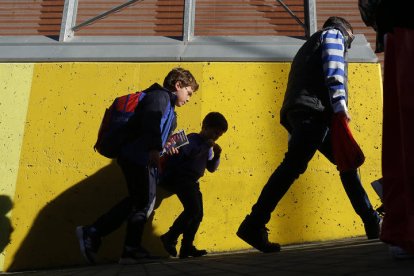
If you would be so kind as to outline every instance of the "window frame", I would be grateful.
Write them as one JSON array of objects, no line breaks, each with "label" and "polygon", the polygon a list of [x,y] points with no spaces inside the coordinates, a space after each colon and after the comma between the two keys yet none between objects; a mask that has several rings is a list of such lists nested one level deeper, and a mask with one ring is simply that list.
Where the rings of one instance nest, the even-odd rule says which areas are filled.
[{"label": "window frame", "polygon": [[[283,36],[194,36],[194,31],[196,0],[185,0],[183,24],[183,36],[181,40],[173,38],[156,36],[121,36],[117,37],[111,36],[77,36],[73,29],[76,21],[78,0],[65,0],[60,34],[58,40],[49,37],[33,36],[28,37],[24,36],[17,37],[0,36],[0,61],[15,61],[19,62],[38,61],[170,61],[291,61],[305,39]],[[367,50],[365,36],[358,36],[352,47],[350,55],[351,59],[367,62],[373,62],[377,60],[374,52]],[[306,36],[309,36],[315,32],[317,24],[315,0],[304,0]],[[140,0],[126,0],[125,4],[135,2]]]}]

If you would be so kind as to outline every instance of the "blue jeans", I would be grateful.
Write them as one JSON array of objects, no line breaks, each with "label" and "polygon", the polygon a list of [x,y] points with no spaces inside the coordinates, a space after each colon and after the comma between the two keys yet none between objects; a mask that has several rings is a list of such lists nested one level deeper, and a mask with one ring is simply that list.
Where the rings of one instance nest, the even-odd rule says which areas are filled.
[{"label": "blue jeans", "polygon": [[[250,221],[258,225],[263,225],[267,224],[274,209],[296,179],[306,171],[309,162],[315,154],[318,149],[331,163],[335,164],[332,152],[330,126],[330,122],[318,114],[313,114],[309,112],[302,111],[289,114],[288,121],[290,130],[290,138],[288,144],[288,149],[282,162],[270,177],[263,189],[256,203],[251,209]],[[341,181],[348,197],[356,213],[360,216],[364,223],[367,222],[378,221],[378,214],[374,211],[360,180],[357,170],[340,173]]]}]

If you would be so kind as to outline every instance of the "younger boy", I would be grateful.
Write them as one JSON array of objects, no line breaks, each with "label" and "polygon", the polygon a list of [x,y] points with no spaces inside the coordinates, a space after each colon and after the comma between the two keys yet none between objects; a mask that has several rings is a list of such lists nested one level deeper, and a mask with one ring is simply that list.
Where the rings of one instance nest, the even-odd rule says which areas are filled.
[{"label": "younger boy", "polygon": [[187,70],[180,68],[175,68],[168,73],[164,80],[163,86],[155,83],[144,91],[145,95],[136,107],[134,115],[128,122],[124,130],[127,137],[117,161],[125,178],[128,189],[128,195],[110,210],[99,218],[92,224],[88,226],[78,226],[76,232],[80,245],[81,252],[88,262],[95,263],[96,255],[101,243],[101,239],[119,228],[123,223],[127,222],[126,234],[120,264],[130,264],[137,263],[140,258],[147,258],[151,255],[140,245],[146,220],[153,211],[155,195],[156,178],[160,160],[160,154],[168,137],[176,126],[175,108],[184,105],[198,88],[198,84],[192,74]]},{"label": "younger boy", "polygon": [[220,161],[221,147],[215,142],[221,135],[227,131],[228,127],[227,121],[223,115],[217,112],[211,112],[203,119],[201,133],[192,133],[188,135],[189,144],[181,148],[177,154],[173,155],[168,155],[165,162],[165,168],[161,178],[160,185],[169,191],[176,194],[183,205],[184,210],[174,222],[169,231],[160,237],[164,247],[171,256],[177,256],[176,246],[179,235],[183,234],[179,258],[198,257],[208,254],[206,250],[199,250],[193,244],[195,236],[203,217],[203,210],[202,195],[200,189],[198,179],[203,176],[206,168],[210,172],[214,172],[218,167]]}]

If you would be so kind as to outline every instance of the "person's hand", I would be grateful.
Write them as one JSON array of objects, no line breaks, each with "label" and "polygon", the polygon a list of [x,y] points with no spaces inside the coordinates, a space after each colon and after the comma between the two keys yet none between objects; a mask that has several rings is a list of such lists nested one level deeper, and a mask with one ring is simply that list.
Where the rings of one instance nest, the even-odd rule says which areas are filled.
[{"label": "person's hand", "polygon": [[215,156],[220,156],[220,155],[222,151],[221,147],[217,144],[214,144],[213,148],[214,156],[217,157]]},{"label": "person's hand", "polygon": [[172,146],[166,150],[166,154],[169,155],[174,155],[179,153],[179,150],[173,146]]},{"label": "person's hand", "polygon": [[178,149],[174,147],[175,143],[175,142],[168,141],[168,143],[167,141],[164,147],[165,151],[165,153],[168,155],[172,155],[180,153]]},{"label": "person's hand", "polygon": [[160,154],[158,150],[151,150],[149,153],[148,166],[150,167],[154,167],[159,169],[160,167]]}]

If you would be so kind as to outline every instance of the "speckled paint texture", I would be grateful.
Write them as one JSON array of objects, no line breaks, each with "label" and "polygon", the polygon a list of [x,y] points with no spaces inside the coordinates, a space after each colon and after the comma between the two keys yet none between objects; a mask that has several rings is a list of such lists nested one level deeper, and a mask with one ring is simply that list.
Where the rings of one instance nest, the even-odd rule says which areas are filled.
[{"label": "speckled paint texture", "polygon": [[12,213],[13,203],[13,199],[15,194],[16,180],[18,173],[20,156],[27,110],[32,78],[33,64],[0,64],[0,166],[0,271],[3,266],[5,257],[7,253],[6,247],[10,241],[10,237],[13,231],[10,218]]},{"label": "speckled paint texture", "polygon": [[[203,118],[209,111],[220,111],[229,121],[229,130],[217,141],[223,148],[221,164],[218,171],[212,174],[207,172],[201,180],[204,204],[204,218],[195,241],[196,246],[215,252],[245,249],[250,247],[235,236],[237,228],[256,200],[267,179],[283,158],[287,145],[287,133],[279,123],[279,115],[291,63],[255,62],[201,62],[197,63],[52,63],[20,65],[23,75],[22,82],[31,84],[20,97],[29,104],[19,106],[19,120],[3,119],[5,101],[1,100],[0,111],[2,115],[1,124],[9,128],[18,123],[23,130],[12,128],[13,135],[22,132],[21,145],[8,142],[6,134],[1,134],[0,141],[6,141],[7,145],[1,148],[3,170],[13,169],[7,181],[14,206],[12,211],[11,220],[14,228],[11,243],[6,247],[3,270],[19,270],[31,268],[66,266],[83,263],[74,231],[76,226],[91,223],[126,194],[124,180],[116,163],[94,152],[93,147],[104,110],[116,96],[146,88],[154,82],[162,83],[165,76],[173,67],[180,66],[189,69],[200,83],[200,89],[186,106],[177,109],[179,127],[189,132],[199,132]],[[319,153],[310,163],[307,172],[298,179],[277,207],[268,226],[270,239],[279,242],[283,245],[364,235],[362,222],[353,211],[340,182],[336,169]],[[366,156],[366,162],[360,169],[362,180],[374,205],[378,206],[379,202],[369,183],[380,177],[382,90],[379,64],[349,64],[350,109],[352,118],[351,127]],[[182,210],[177,198],[159,190],[157,207],[146,228],[143,244],[153,253],[165,255],[158,237],[166,231]],[[123,227],[104,239],[104,243],[99,253],[100,261],[116,261],[121,252],[124,231]],[[13,93],[22,83],[11,73],[18,65],[0,63],[0,70],[10,77],[0,77],[2,95]],[[10,150],[19,151],[18,155],[8,154]]]}]

